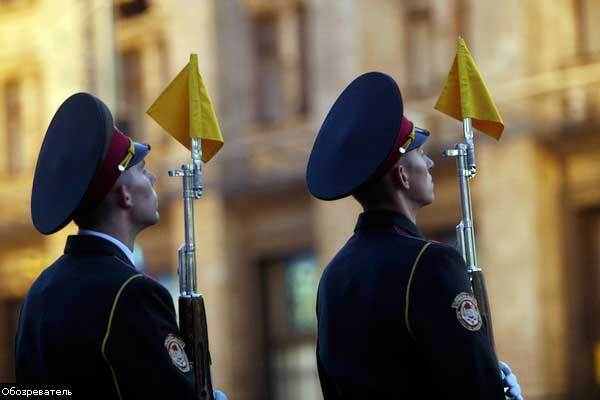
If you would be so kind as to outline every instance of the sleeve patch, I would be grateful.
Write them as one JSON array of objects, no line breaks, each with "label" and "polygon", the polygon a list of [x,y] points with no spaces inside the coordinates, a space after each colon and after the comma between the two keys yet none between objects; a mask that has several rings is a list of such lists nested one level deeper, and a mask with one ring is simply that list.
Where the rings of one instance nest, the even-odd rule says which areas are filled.
[{"label": "sleeve patch", "polygon": [[185,344],[182,339],[173,334],[169,334],[166,338],[164,344],[173,364],[182,372],[185,373],[189,372],[191,370],[189,362],[186,354],[184,350]]},{"label": "sleeve patch", "polygon": [[456,296],[452,304],[452,308],[455,308],[456,312],[456,317],[463,327],[471,331],[478,331],[482,325],[482,319],[478,307],[476,299],[470,294],[463,291]]}]

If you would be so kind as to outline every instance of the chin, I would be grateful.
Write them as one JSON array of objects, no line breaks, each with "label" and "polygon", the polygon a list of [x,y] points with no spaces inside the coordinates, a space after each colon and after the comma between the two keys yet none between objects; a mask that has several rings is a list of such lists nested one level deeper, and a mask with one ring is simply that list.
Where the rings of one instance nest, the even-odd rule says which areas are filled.
[{"label": "chin", "polygon": [[435,195],[434,186],[432,182],[431,188],[430,195],[429,193],[428,200],[428,204],[432,204],[434,201],[435,199]]},{"label": "chin", "polygon": [[433,202],[433,200],[428,200],[424,201],[421,205],[421,207],[425,207],[431,205]]},{"label": "chin", "polygon": [[422,208],[423,207],[430,205],[434,202],[435,198],[435,196],[432,192],[432,194],[424,199],[423,200],[421,204]]},{"label": "chin", "polygon": [[146,228],[155,225],[159,220],[159,214],[160,213],[156,212],[155,213],[153,216],[148,218],[144,220],[143,224],[144,228]]}]

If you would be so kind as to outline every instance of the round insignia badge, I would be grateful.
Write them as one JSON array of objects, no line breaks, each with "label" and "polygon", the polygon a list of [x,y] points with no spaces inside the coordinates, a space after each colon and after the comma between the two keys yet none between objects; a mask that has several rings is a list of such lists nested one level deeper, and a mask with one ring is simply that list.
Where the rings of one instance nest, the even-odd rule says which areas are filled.
[{"label": "round insignia badge", "polygon": [[456,296],[451,307],[456,309],[456,315],[458,320],[462,326],[471,331],[476,331],[480,329],[482,325],[482,319],[479,312],[476,299],[470,294],[465,292],[462,292]]},{"label": "round insignia badge", "polygon": [[181,371],[185,373],[190,371],[190,367],[187,356],[184,350],[185,344],[180,338],[173,334],[169,334],[166,338],[164,344],[174,365]]}]

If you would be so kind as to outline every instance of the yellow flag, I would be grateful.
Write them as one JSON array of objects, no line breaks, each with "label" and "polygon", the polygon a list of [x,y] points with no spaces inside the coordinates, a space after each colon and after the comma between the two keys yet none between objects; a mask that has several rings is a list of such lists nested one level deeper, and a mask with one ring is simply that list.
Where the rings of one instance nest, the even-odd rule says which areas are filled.
[{"label": "yellow flag", "polygon": [[206,163],[220,150],[224,142],[212,104],[199,72],[197,54],[190,54],[190,61],[148,109],[147,114],[172,136],[189,149],[191,149],[191,138],[202,138],[202,161]]},{"label": "yellow flag", "polygon": [[434,108],[462,122],[464,118],[471,118],[473,127],[499,140],[504,128],[504,123],[495,105],[468,49],[463,39],[458,38],[457,52],[446,82]]}]

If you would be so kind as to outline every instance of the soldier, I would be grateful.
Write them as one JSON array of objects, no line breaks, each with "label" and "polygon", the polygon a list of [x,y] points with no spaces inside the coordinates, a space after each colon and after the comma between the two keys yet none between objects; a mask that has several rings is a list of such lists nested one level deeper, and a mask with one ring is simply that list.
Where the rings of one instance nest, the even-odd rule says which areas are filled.
[{"label": "soldier", "polygon": [[482,321],[470,285],[464,260],[452,247],[425,239],[415,224],[418,210],[434,201],[434,187],[429,170],[434,164],[421,147],[430,133],[415,126],[404,114],[400,90],[394,80],[385,74],[373,72],[358,77],[342,93],[331,108],[317,136],[307,167],[307,182],[310,193],[321,200],[335,200],[351,195],[364,207],[352,236],[325,269],[320,282],[317,301],[318,332],[317,359],[322,390],[326,400],[371,399],[505,399],[504,386],[509,390],[508,395],[520,398],[520,387],[507,365],[500,367],[508,374],[503,383],[495,355],[481,329]]},{"label": "soldier", "polygon": [[68,98],[56,112],[46,133],[37,163],[33,185],[31,205],[33,224],[42,234],[52,234],[74,220],[79,228],[78,234],[68,238],[64,254],[43,272],[29,290],[21,310],[16,340],[16,377],[18,383],[66,384],[77,397],[112,399],[164,398],[195,399],[193,372],[186,355],[175,317],[173,302],[169,293],[161,284],[136,270],[132,252],[135,239],[140,231],[157,223],[159,218],[157,198],[154,188],[155,177],[145,169],[145,157],[151,149],[149,145],[137,143],[114,127],[112,115],[103,102],[88,93],[78,93]]}]

